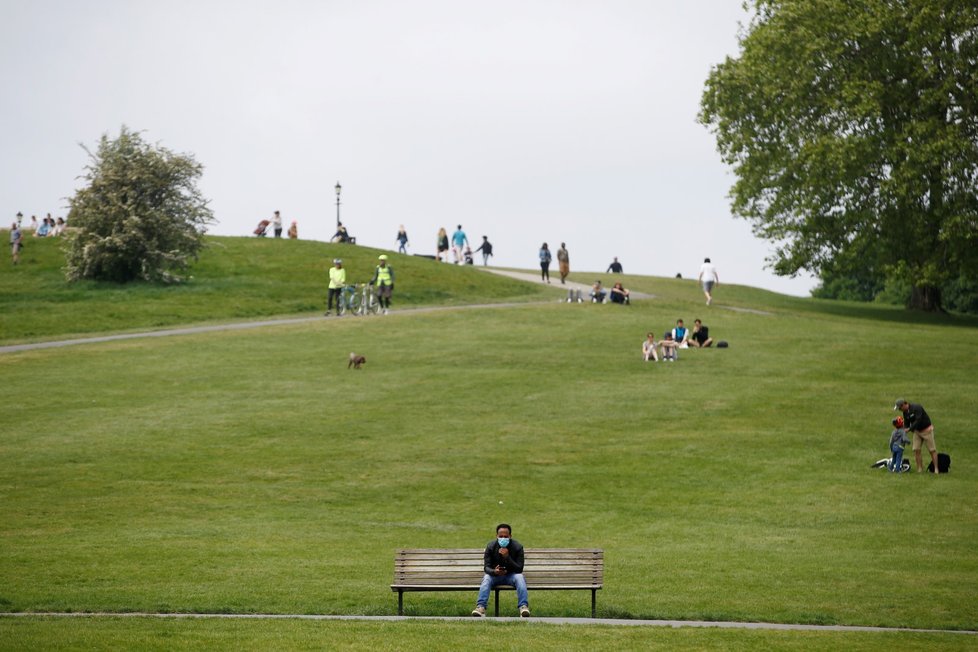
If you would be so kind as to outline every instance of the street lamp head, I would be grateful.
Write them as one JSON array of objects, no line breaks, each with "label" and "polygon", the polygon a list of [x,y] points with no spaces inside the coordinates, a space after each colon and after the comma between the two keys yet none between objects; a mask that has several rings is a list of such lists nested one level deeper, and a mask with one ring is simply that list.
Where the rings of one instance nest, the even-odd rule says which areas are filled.
[{"label": "street lamp head", "polygon": [[335,186],[335,189],[337,197],[339,197],[341,193],[341,186],[339,182],[337,182]]}]

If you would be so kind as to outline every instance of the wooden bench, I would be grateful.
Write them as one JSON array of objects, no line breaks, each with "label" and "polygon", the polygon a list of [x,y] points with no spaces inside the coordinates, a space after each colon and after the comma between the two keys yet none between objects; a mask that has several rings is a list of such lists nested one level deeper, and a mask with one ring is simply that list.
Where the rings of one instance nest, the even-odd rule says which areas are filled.
[{"label": "wooden bench", "polygon": [[[394,579],[390,589],[398,593],[398,615],[403,615],[403,596],[404,592],[478,591],[485,573],[483,565],[485,549],[403,549],[397,551],[395,558]],[[537,548],[525,550],[524,575],[530,593],[541,590],[591,590],[591,617],[596,617],[596,591],[603,587],[603,549],[570,549]],[[495,588],[495,615],[499,616],[499,591],[513,588],[505,584]]]}]

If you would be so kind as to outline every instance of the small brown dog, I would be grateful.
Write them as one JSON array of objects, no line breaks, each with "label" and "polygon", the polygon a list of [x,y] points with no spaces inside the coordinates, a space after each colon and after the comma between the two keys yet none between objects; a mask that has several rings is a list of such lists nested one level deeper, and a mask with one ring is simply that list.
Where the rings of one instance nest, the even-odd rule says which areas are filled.
[{"label": "small brown dog", "polygon": [[348,368],[360,369],[362,365],[366,362],[366,358],[364,356],[355,354],[356,353],[351,352],[349,357]]}]

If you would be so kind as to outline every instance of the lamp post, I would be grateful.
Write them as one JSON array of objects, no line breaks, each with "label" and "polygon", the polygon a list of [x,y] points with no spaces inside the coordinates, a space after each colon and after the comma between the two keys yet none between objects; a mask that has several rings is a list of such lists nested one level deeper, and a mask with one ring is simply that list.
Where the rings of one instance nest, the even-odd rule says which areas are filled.
[{"label": "lamp post", "polygon": [[339,229],[340,223],[340,204],[341,204],[340,200],[341,192],[342,188],[338,180],[335,186],[336,198],[336,217],[337,229]]}]

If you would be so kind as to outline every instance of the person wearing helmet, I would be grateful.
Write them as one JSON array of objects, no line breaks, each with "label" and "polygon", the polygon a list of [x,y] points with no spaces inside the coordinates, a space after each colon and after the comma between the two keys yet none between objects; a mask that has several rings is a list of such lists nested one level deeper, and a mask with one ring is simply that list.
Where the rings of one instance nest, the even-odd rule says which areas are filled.
[{"label": "person wearing helmet", "polygon": [[388,256],[383,254],[378,257],[379,264],[375,267],[375,272],[369,283],[375,285],[377,297],[384,314],[388,314],[394,283],[394,272],[392,268],[388,263]]},{"label": "person wearing helmet", "polygon": [[342,260],[338,258],[333,260],[334,265],[329,271],[329,282],[328,289],[327,310],[324,314],[327,316],[331,314],[334,299],[335,297],[337,310],[339,310],[339,303],[341,300],[341,293],[346,284],[346,271],[343,267]]},{"label": "person wearing helmet", "polygon": [[903,455],[905,445],[912,442],[907,436],[904,419],[901,415],[892,420],[893,429],[890,439],[890,448],[892,455],[891,461],[888,468],[891,472],[901,472],[902,468]]}]

